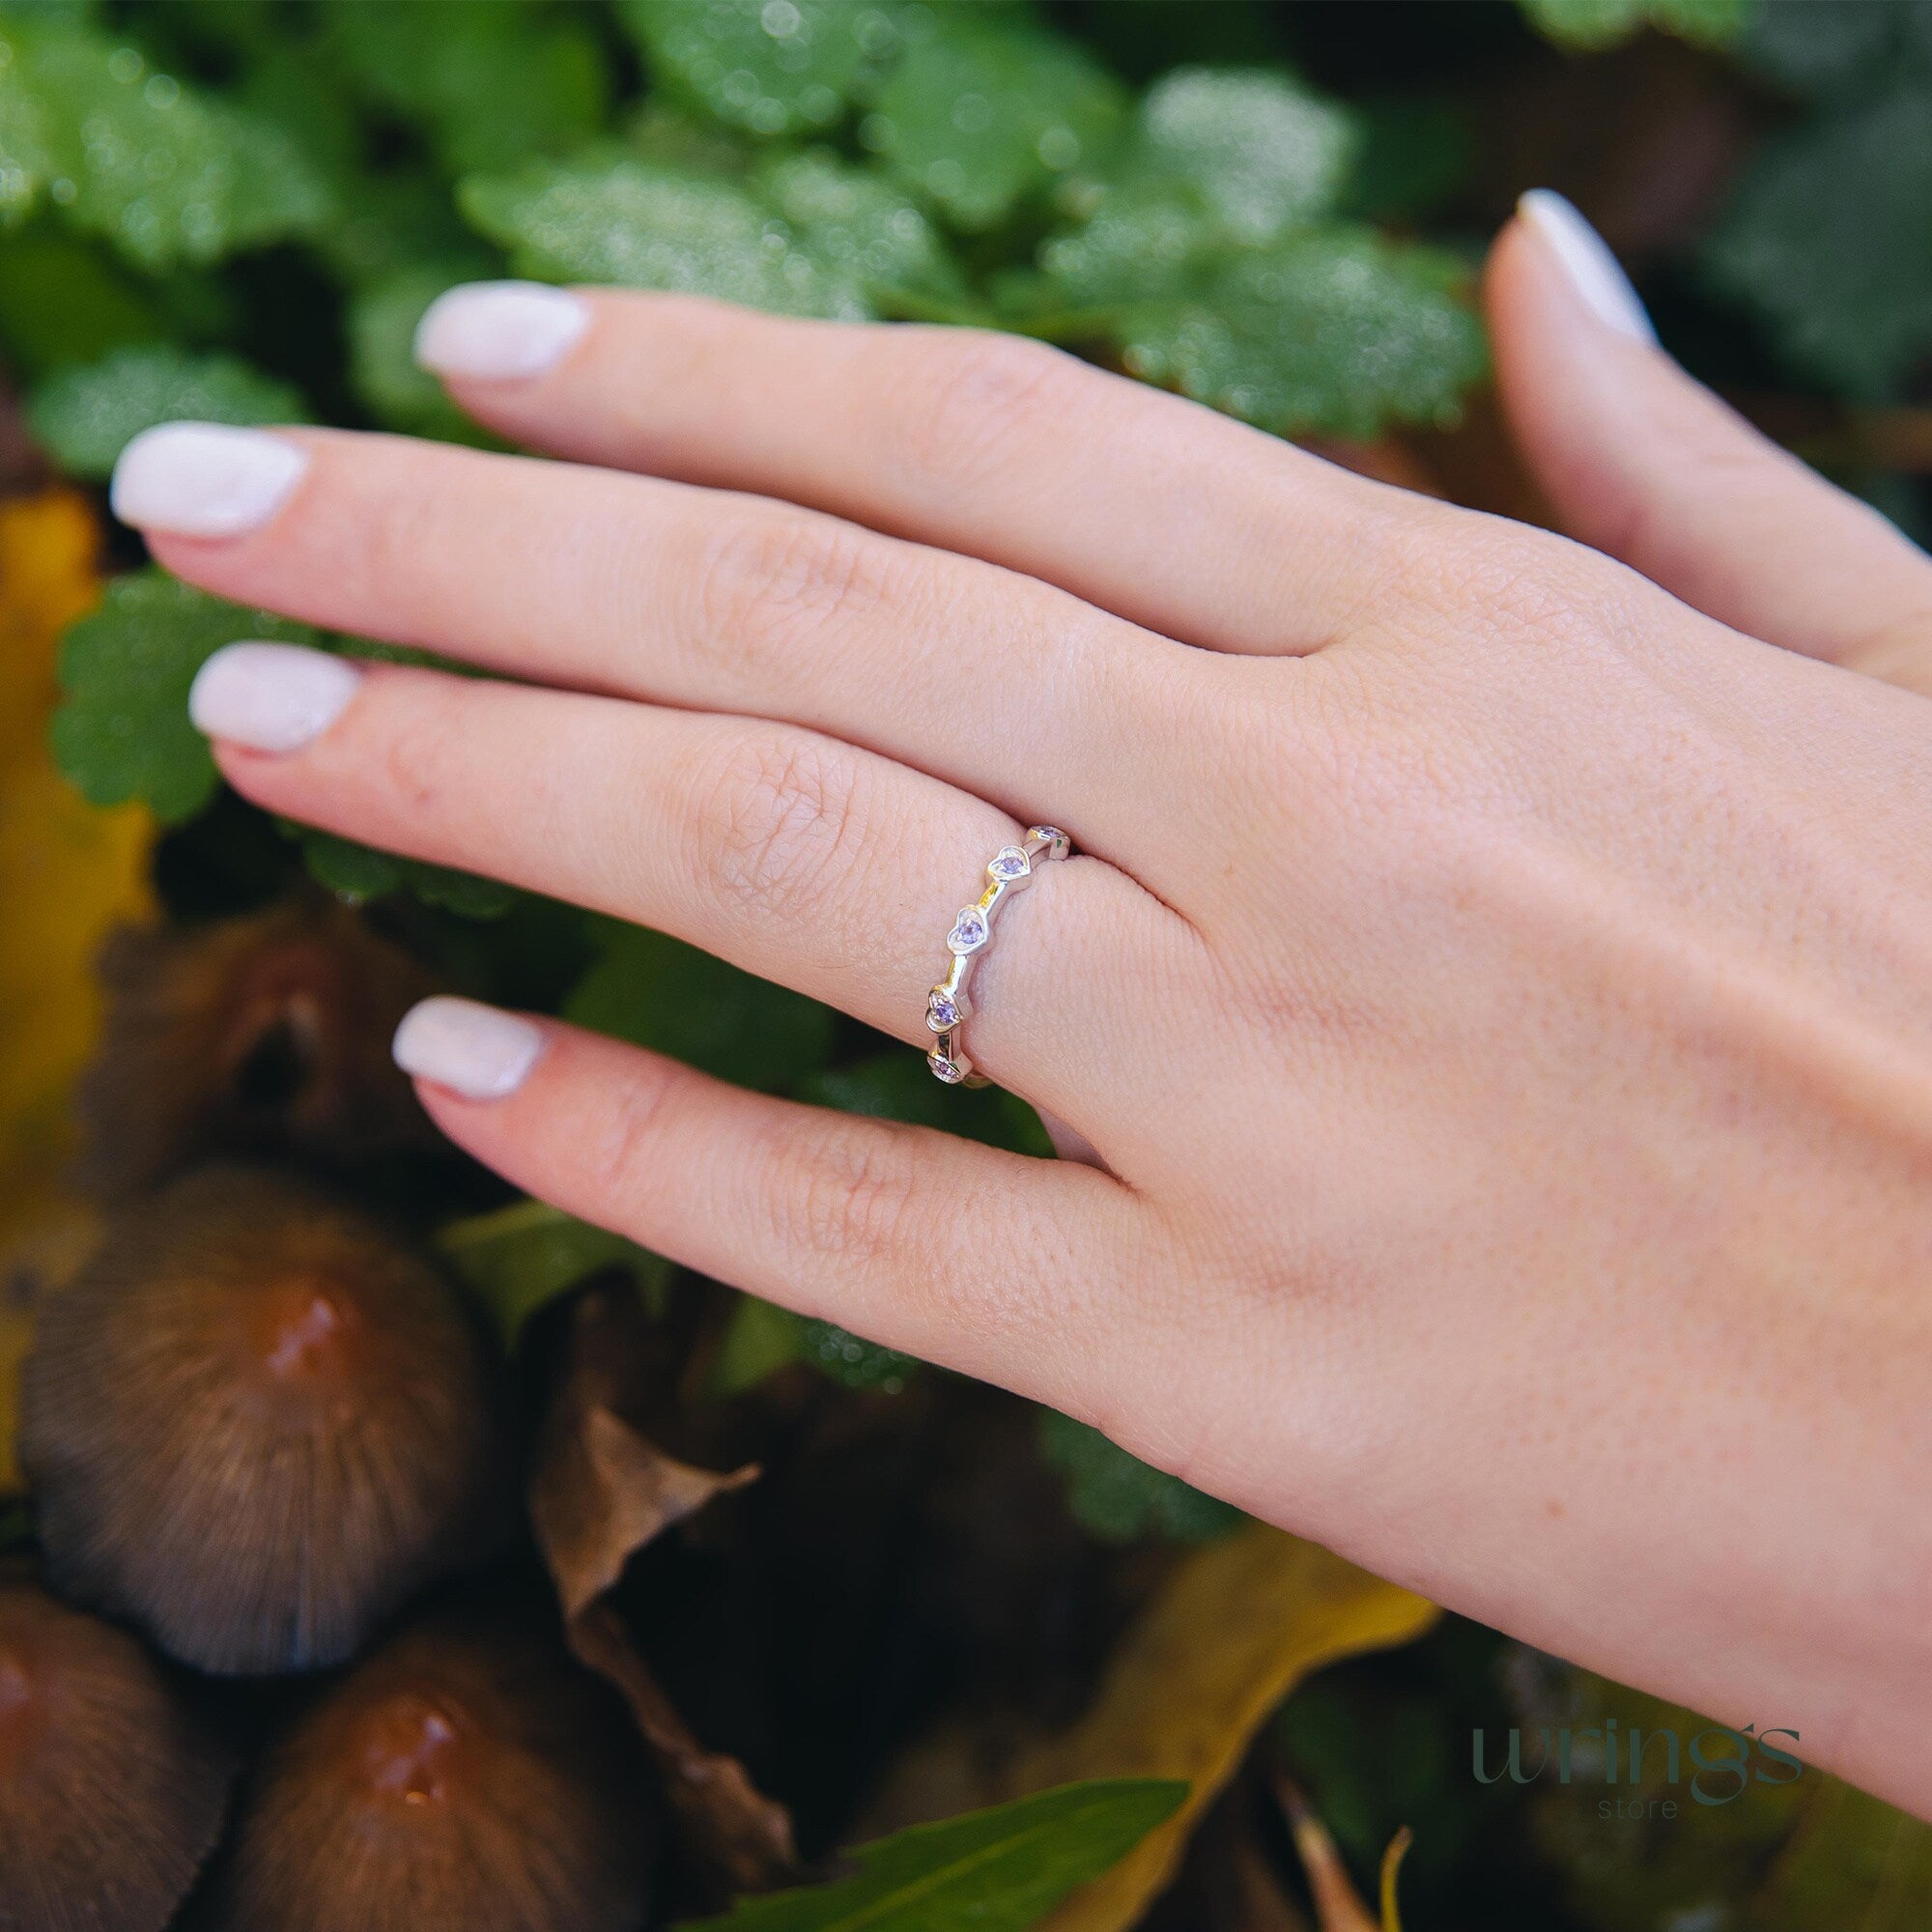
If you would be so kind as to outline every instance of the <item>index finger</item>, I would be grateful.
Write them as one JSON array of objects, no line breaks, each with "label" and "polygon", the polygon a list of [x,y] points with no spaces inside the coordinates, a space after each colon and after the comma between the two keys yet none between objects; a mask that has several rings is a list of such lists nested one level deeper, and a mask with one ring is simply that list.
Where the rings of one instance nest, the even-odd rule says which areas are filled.
[{"label": "index finger", "polygon": [[554,455],[781,497],[1032,575],[1154,631],[1213,649],[1301,654],[1326,642],[1374,581],[1389,534],[1418,513],[1419,498],[1365,479],[1199,405],[1104,372],[1037,341],[984,330],[923,326],[833,324],[769,316],[694,298],[486,282],[453,289],[430,307],[417,333],[417,354],[470,412],[510,439]]}]

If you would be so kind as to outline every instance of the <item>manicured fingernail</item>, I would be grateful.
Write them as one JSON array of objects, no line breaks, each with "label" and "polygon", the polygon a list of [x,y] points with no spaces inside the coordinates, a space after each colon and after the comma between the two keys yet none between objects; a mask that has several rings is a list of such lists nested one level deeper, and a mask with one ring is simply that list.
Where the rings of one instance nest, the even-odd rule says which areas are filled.
[{"label": "manicured fingernail", "polygon": [[224,646],[203,663],[189,690],[188,708],[191,722],[203,734],[267,753],[290,753],[303,748],[334,722],[355,693],[363,674],[356,664],[327,653],[289,643],[246,641]]},{"label": "manicured fingernail", "polygon": [[469,284],[448,290],[433,302],[421,318],[414,336],[414,358],[425,368],[439,375],[486,380],[524,379],[543,373],[559,361],[586,328],[590,314],[587,303],[568,291],[537,283],[501,281]]},{"label": "manicured fingernail", "polygon": [[1603,325],[1650,345],[1657,343],[1656,331],[1632,283],[1603,239],[1568,199],[1552,190],[1537,188],[1521,195],[1517,211],[1555,257],[1580,299]]},{"label": "manicured fingernail", "polygon": [[132,526],[198,537],[232,537],[262,526],[279,509],[307,467],[308,455],[295,440],[266,431],[199,422],[174,422],[152,428],[135,437],[123,450],[114,470],[109,500],[116,516]]},{"label": "manicured fingernail", "polygon": [[461,998],[439,996],[421,1001],[403,1017],[391,1044],[394,1061],[404,1071],[477,1100],[506,1097],[521,1086],[541,1055],[545,1035],[530,1022],[500,1009]]}]

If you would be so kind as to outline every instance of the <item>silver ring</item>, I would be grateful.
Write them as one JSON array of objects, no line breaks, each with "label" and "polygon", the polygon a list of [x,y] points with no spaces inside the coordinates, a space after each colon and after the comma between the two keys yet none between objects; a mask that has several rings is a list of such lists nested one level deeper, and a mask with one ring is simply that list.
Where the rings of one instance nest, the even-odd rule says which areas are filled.
[{"label": "silver ring", "polygon": [[924,1024],[939,1037],[926,1058],[932,1074],[945,1084],[981,1087],[989,1084],[985,1076],[977,1073],[960,1041],[961,1029],[973,1010],[967,988],[974,962],[990,941],[995,915],[1006,899],[1030,885],[1036,866],[1066,857],[1071,847],[1067,835],[1050,826],[1031,826],[1020,844],[1003,846],[985,866],[986,888],[976,904],[960,909],[944,942],[953,958],[948,976],[928,992]]}]

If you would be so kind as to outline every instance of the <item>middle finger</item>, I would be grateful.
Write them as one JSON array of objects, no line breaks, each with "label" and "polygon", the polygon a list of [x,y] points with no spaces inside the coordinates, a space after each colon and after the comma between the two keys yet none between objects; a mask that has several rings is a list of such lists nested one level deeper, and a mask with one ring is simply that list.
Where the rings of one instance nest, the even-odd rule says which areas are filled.
[{"label": "middle finger", "polygon": [[[216,593],[356,634],[425,647],[542,683],[775,719],[832,733],[963,786],[1026,821],[1046,811],[1040,785],[1081,844],[1166,892],[1185,883],[1189,855],[1149,768],[1175,746],[1175,708],[1192,652],[1026,576],[757,497],[388,437],[166,425],[130,444],[116,474],[116,510],[147,530],[156,554],[175,573]],[[193,497],[196,467],[280,465],[281,492],[252,526],[211,534]]]}]

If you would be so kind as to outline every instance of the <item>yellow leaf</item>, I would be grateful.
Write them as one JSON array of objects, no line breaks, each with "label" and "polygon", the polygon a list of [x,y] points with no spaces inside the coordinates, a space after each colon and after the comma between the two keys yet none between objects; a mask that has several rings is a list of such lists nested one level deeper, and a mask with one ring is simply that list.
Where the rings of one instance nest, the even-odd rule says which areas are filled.
[{"label": "yellow leaf", "polygon": [[55,692],[54,659],[61,631],[97,601],[99,530],[84,498],[57,489],[37,497],[0,501],[0,903],[7,911],[0,932],[0,1498],[16,1490],[14,1399],[34,1299],[46,1283],[68,1273],[85,1243],[88,1216],[60,1187],[59,1176],[71,1150],[70,1089],[92,1048],[100,1019],[94,957],[109,927],[147,911],[146,866],[152,835],[148,815],[135,807],[103,813],[88,807],[55,771],[43,741]]},{"label": "yellow leaf", "polygon": [[1380,1580],[1316,1546],[1257,1525],[1193,1552],[1177,1567],[1117,1649],[1093,1706],[1074,1728],[1022,1754],[1009,1780],[1015,1796],[1085,1776],[1155,1776],[1188,1779],[1189,1802],[1121,1864],[1066,1903],[1046,1922],[1042,1932],[1126,1932],[1175,1873],[1193,1824],[1236,1768],[1260,1725],[1306,1674],[1341,1658],[1408,1641],[1428,1628],[1437,1613],[1427,1601]]}]

